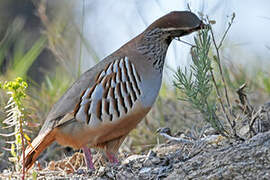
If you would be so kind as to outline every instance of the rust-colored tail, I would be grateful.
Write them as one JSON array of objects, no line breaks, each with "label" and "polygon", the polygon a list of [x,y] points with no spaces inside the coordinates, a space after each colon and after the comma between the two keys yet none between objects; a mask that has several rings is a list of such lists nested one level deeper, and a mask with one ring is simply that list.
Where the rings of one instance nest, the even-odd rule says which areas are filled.
[{"label": "rust-colored tail", "polygon": [[[55,140],[55,136],[52,130],[49,130],[45,132],[41,134],[40,134],[35,138],[31,144],[31,145],[28,146],[25,151],[25,167],[27,171],[31,167],[38,157],[41,152],[45,149]],[[22,158],[21,156],[21,160],[22,162]]]}]

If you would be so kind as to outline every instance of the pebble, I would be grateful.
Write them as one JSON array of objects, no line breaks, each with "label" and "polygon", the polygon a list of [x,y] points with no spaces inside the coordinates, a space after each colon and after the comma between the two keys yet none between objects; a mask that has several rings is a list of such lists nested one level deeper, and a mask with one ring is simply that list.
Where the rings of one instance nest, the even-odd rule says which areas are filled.
[{"label": "pebble", "polygon": [[149,167],[145,167],[141,169],[140,168],[139,174],[145,174],[150,172],[151,170],[151,168]]}]

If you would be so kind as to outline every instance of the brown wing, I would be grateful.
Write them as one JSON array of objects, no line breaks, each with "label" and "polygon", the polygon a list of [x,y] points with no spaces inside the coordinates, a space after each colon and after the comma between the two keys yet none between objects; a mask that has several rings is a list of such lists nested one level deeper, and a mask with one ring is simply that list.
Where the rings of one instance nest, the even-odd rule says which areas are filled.
[{"label": "brown wing", "polygon": [[87,87],[92,86],[95,82],[94,80],[96,75],[99,71],[99,69],[103,69],[106,65],[108,63],[112,61],[113,59],[109,57],[108,57],[81,75],[79,79],[75,82],[72,85],[66,92],[51,109],[39,133],[40,134],[41,134],[49,129],[53,129],[58,122],[68,113],[69,113],[73,112],[76,105],[80,100],[80,95]]}]

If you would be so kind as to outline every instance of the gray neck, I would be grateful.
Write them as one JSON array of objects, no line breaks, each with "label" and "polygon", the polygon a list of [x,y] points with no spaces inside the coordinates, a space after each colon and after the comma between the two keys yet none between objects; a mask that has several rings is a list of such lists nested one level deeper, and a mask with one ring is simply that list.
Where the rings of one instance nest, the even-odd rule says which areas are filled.
[{"label": "gray neck", "polygon": [[139,46],[137,48],[139,52],[148,57],[147,59],[148,61],[152,61],[153,68],[158,71],[162,72],[164,64],[164,62],[167,50],[170,42],[166,41],[166,38],[169,36],[159,29],[159,28],[155,28],[155,29],[144,32],[144,35]]}]

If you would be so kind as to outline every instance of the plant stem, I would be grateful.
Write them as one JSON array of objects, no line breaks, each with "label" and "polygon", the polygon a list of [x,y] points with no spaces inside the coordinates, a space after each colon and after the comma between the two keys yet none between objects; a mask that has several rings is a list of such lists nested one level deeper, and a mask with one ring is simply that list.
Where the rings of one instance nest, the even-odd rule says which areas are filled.
[{"label": "plant stem", "polygon": [[217,86],[217,85],[214,75],[212,68],[211,67],[210,71],[213,83],[215,87],[216,92],[218,97],[217,97],[220,104],[222,108],[223,113],[231,127],[234,132],[233,124],[232,126],[232,124],[227,113],[226,114],[226,110],[221,98],[221,95]]},{"label": "plant stem", "polygon": [[224,86],[224,90],[227,103],[228,106],[231,112],[231,106],[228,95],[226,82],[225,81],[222,68],[221,65],[220,57],[219,48],[217,45],[216,41],[215,40],[214,34],[212,28],[213,27],[210,27],[210,31],[212,38],[213,43],[216,51],[217,57],[217,62],[218,66],[222,81]]},{"label": "plant stem", "polygon": [[228,26],[226,30],[225,29],[225,33],[224,33],[222,38],[218,46],[217,45],[218,49],[220,49],[222,45],[225,38],[226,37],[229,30],[230,29],[235,17],[235,13],[233,13],[231,20],[228,24]]},{"label": "plant stem", "polygon": [[20,130],[22,145],[22,159],[23,157],[22,166],[22,180],[24,180],[25,176],[25,154],[24,141],[24,137],[23,128],[22,123],[23,125],[22,120],[20,117]]}]

